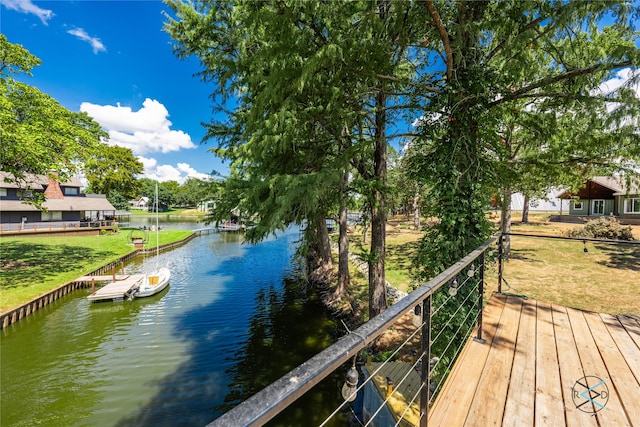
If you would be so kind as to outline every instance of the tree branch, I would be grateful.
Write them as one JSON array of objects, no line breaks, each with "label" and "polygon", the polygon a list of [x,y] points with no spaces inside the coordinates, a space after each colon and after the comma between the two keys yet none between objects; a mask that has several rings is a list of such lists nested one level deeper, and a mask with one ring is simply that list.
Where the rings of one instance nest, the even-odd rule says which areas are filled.
[{"label": "tree branch", "polygon": [[451,79],[452,74],[453,64],[452,52],[449,37],[440,16],[439,15],[432,0],[425,0],[426,6],[434,22],[433,22],[438,32],[443,43],[446,56],[446,73],[447,79]]},{"label": "tree branch", "polygon": [[535,89],[546,86],[580,76],[590,74],[600,70],[609,70],[631,66],[632,62],[628,60],[622,62],[606,64],[595,64],[589,67],[573,70],[554,76],[547,77],[506,95],[502,98],[492,102],[488,105],[490,108],[512,100],[524,97],[529,92]]}]

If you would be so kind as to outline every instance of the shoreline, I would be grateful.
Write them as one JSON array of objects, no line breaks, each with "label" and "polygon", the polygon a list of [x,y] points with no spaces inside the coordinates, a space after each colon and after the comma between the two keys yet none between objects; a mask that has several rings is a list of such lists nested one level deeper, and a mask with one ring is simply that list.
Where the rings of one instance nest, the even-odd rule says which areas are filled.
[{"label": "shoreline", "polygon": [[[71,292],[91,286],[91,281],[81,282],[73,280],[40,295],[23,304],[0,313],[0,330],[23,319],[38,310],[48,305]],[[113,268],[119,267],[123,263],[137,256],[156,251],[156,247],[152,249],[136,249],[129,253],[124,255],[118,259],[100,267],[83,276],[100,275],[105,273],[110,274]],[[195,231],[185,238],[178,241],[167,243],[158,247],[160,251],[168,250],[186,243],[198,235]]]}]

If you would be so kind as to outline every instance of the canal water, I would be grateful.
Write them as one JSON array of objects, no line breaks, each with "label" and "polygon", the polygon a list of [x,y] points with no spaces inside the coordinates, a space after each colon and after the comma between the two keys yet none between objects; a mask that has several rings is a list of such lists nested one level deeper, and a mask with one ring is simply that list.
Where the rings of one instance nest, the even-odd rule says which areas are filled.
[{"label": "canal water", "polygon": [[[299,232],[291,229],[256,245],[245,243],[240,233],[214,234],[197,237],[183,246],[160,254],[159,263],[171,267],[172,277],[168,289],[153,297],[121,302],[88,303],[89,290],[80,290],[57,301],[23,320],[0,331],[1,405],[0,426],[200,426],[208,423],[332,343],[342,333],[342,327],[326,315],[314,292],[298,279],[298,268],[292,261]],[[269,424],[294,427],[317,425],[340,403],[340,388],[345,372],[339,370]],[[139,258],[124,266],[128,273],[142,272],[153,267],[155,258]],[[202,224],[181,222],[162,225],[168,228],[198,228]],[[350,416],[346,410],[331,425],[350,425]]]}]

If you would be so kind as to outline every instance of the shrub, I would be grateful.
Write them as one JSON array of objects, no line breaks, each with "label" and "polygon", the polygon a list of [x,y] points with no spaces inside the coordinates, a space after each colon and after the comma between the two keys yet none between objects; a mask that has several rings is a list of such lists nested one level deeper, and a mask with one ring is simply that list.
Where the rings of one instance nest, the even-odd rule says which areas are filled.
[{"label": "shrub", "polygon": [[582,227],[578,227],[573,229],[568,232],[568,237],[600,238],[604,239],[627,240],[635,240],[633,235],[631,226],[623,226],[612,216],[610,217],[601,217],[589,221]]}]

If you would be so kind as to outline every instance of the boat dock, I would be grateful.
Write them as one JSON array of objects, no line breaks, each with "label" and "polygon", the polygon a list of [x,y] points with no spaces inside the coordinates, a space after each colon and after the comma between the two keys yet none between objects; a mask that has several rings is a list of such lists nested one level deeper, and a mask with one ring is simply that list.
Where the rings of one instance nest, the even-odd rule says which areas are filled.
[{"label": "boat dock", "polygon": [[135,274],[133,275],[121,275],[115,276],[84,276],[75,280],[80,281],[105,281],[110,280],[111,282],[91,294],[86,298],[93,302],[98,301],[117,300],[121,300],[130,295],[140,284],[144,277],[144,274]]}]

